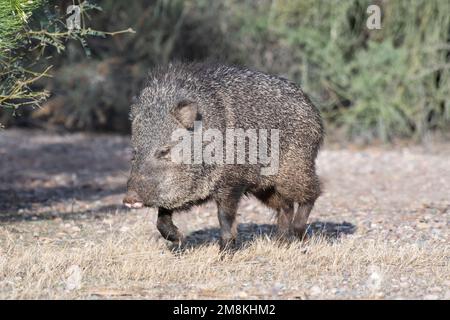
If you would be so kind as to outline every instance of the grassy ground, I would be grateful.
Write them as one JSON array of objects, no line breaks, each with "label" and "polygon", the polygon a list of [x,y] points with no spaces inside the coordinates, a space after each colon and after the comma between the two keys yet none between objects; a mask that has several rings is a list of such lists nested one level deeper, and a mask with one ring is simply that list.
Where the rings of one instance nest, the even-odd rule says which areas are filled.
[{"label": "grassy ground", "polygon": [[239,211],[239,249],[235,254],[222,257],[217,253],[218,225],[214,205],[210,204],[176,215],[175,222],[187,235],[187,244],[181,248],[172,248],[159,235],[155,227],[155,209],[129,211],[119,204],[124,192],[130,154],[126,137],[102,135],[51,135],[34,131],[8,130],[0,134],[0,298],[219,298],[243,298],[306,299],[329,298],[389,298],[450,299],[450,196],[450,148],[449,144],[435,143],[424,146],[373,147],[363,149],[328,145],[321,153],[318,160],[319,171],[325,182],[325,191],[311,215],[310,241],[282,244],[272,241],[274,214],[253,199],[243,199]]}]

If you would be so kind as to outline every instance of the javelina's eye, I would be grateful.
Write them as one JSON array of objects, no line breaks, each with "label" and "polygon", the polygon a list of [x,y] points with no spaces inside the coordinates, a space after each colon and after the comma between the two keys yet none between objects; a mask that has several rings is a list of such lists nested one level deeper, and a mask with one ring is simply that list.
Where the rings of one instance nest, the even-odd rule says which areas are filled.
[{"label": "javelina's eye", "polygon": [[170,152],[170,146],[166,146],[159,148],[155,153],[155,157],[160,159],[161,158],[166,157]]}]

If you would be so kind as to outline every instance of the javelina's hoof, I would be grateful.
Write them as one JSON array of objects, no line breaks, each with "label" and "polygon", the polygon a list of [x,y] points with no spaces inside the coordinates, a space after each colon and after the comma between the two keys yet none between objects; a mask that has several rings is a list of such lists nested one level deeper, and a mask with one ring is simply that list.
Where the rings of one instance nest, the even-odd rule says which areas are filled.
[{"label": "javelina's hoof", "polygon": [[301,241],[305,241],[309,239],[310,237],[308,233],[306,228],[303,229],[295,230],[294,231],[294,236]]},{"label": "javelina's hoof", "polygon": [[308,233],[307,233],[306,229],[302,229],[304,230],[291,230],[287,231],[283,230],[283,231],[279,230],[275,235],[275,240],[282,243],[289,243],[295,241],[306,241],[309,237]]},{"label": "javelina's hoof", "polygon": [[179,232],[175,232],[177,233],[170,233],[164,238],[169,241],[171,241],[173,244],[178,245],[176,244],[180,245],[183,243],[185,238],[183,234]]},{"label": "javelina's hoof", "polygon": [[180,232],[179,232],[177,227],[170,223],[166,223],[162,221],[158,220],[157,227],[160,233],[163,238],[174,243],[182,243],[184,239],[184,235]]},{"label": "javelina's hoof", "polygon": [[233,252],[236,248],[236,241],[233,237],[232,239],[220,239],[219,244],[219,248],[220,252],[224,253],[227,252]]}]

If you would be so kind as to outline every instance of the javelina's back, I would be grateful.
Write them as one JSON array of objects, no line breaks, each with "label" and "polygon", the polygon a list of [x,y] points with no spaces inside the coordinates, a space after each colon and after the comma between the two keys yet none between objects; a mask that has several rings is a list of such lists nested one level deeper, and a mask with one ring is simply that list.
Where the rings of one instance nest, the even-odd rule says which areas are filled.
[{"label": "javelina's back", "polygon": [[[180,90],[187,94],[203,101],[203,106],[209,108],[209,114],[216,116],[222,116],[226,126],[244,128],[281,128],[286,139],[282,139],[282,143],[296,144],[300,150],[306,145],[310,148],[319,147],[323,139],[323,125],[319,112],[298,85],[286,79],[241,67],[213,64],[203,64],[199,63],[185,64],[178,63],[171,65],[156,72],[153,79],[165,79],[160,87],[170,88],[174,91]],[[220,119],[213,119],[214,123]]]},{"label": "javelina's back", "polygon": [[[218,94],[224,98],[223,106],[226,110],[227,122],[236,126],[244,128],[251,127],[255,128],[262,127],[282,129],[284,135],[290,144],[298,143],[299,149],[305,144],[311,146],[321,144],[323,137],[323,126],[319,112],[309,99],[296,84],[286,79],[243,68],[226,66],[216,66],[212,65],[202,70],[200,78],[204,85],[206,91],[210,89],[217,90]],[[308,139],[303,141],[294,138],[294,137]]]}]

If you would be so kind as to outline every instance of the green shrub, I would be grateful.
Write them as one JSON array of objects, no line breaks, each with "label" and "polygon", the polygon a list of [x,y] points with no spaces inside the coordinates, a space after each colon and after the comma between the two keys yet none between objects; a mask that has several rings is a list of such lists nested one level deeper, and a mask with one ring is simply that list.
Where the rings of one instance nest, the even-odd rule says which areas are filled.
[{"label": "green shrub", "polygon": [[95,29],[122,29],[130,25],[136,31],[136,35],[115,37],[113,41],[101,41],[94,39],[88,40],[88,45],[91,50],[91,58],[88,62],[81,53],[82,47],[69,45],[57,63],[61,65],[49,83],[53,89],[52,97],[32,116],[34,121],[38,120],[46,125],[62,127],[69,130],[111,130],[125,132],[129,129],[128,108],[133,97],[137,94],[150,68],[156,65],[168,63],[172,60],[182,60],[203,59],[215,56],[222,56],[230,49],[225,42],[223,32],[217,23],[216,17],[221,3],[211,4],[206,1],[159,0],[154,2],[138,1],[129,2],[117,1],[102,1],[103,13],[92,15],[90,23]]},{"label": "green shrub", "polygon": [[49,76],[49,71],[52,66],[48,63],[53,53],[60,53],[64,51],[68,40],[75,40],[79,42],[87,54],[90,54],[85,37],[92,36],[104,37],[108,34],[121,33],[125,31],[113,32],[102,32],[85,27],[85,18],[88,12],[95,9],[100,11],[99,7],[87,1],[72,1],[68,4],[78,4],[81,12],[81,29],[68,30],[65,21],[67,16],[60,2],[56,2],[44,0],[0,0],[0,117],[5,109],[10,109],[14,113],[22,106],[38,107],[48,98],[49,92],[34,85],[42,78]]},{"label": "green shrub", "polygon": [[[173,59],[194,60],[211,59],[240,64],[287,77],[300,84],[322,111],[330,132],[338,127],[344,129],[350,138],[362,138],[367,141],[377,138],[387,141],[395,137],[421,137],[433,130],[448,131],[450,127],[450,14],[450,3],[446,0],[384,1],[362,0],[275,0],[245,1],[167,0],[125,2],[106,0],[101,2],[105,13],[93,15],[91,22],[95,29],[122,29],[131,26],[138,32],[134,37],[122,36],[108,42],[93,39],[88,42],[92,52],[92,65],[98,65],[103,59],[119,58],[125,71],[134,80],[125,82],[114,75],[108,81],[119,81],[112,87],[123,88],[112,93],[111,105],[100,98],[103,88],[95,87],[98,93],[84,94],[88,82],[78,81],[80,75],[66,71],[83,64],[79,48],[69,47],[68,52],[58,60],[57,65],[65,65],[57,70],[55,79],[60,89],[53,98],[65,98],[65,109],[59,114],[76,115],[81,119],[63,124],[70,129],[119,129],[128,121],[125,116],[132,96],[136,94],[148,70],[155,65],[167,63]],[[382,8],[382,30],[370,30],[366,27],[367,7],[374,2]],[[98,113],[115,114],[105,126],[90,116]],[[61,87],[71,76],[75,84],[69,92]],[[91,112],[77,112],[78,108],[92,108]],[[78,123],[73,128],[70,123]]]},{"label": "green shrub", "polygon": [[260,7],[251,9],[251,1],[240,3],[238,19],[243,26],[237,38],[244,38],[240,43],[242,51],[253,53],[243,59],[246,63],[269,71],[283,74],[301,84],[321,109],[331,127],[338,126],[343,127],[351,137],[380,138],[384,140],[399,136],[420,137],[432,129],[448,130],[450,122],[449,86],[450,52],[450,5],[448,1],[392,1],[379,3],[383,11],[382,30],[370,30],[366,28],[366,9],[373,2],[368,0],[346,1],[281,0],[277,1],[263,1]]}]

